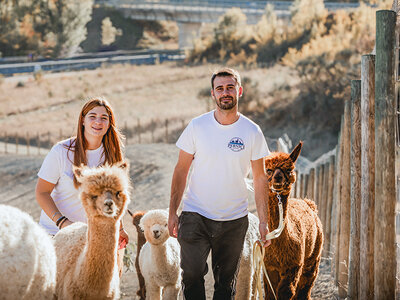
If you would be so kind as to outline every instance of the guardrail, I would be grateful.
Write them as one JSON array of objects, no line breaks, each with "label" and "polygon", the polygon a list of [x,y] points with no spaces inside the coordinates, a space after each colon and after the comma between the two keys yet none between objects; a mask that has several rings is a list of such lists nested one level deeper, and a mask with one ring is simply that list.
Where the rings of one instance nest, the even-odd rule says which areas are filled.
[{"label": "guardrail", "polygon": [[[179,6],[202,7],[220,7],[225,8],[238,7],[244,9],[264,10],[267,4],[271,4],[275,10],[285,10],[290,11],[290,6],[294,3],[291,1],[253,1],[231,0],[189,0],[165,0],[155,1],[133,0],[96,0],[95,3],[98,4],[108,4],[113,6],[124,5],[136,5],[138,4],[155,5],[153,6],[167,4]],[[325,7],[329,10],[348,9],[353,9],[359,7],[360,3],[348,3],[328,2],[324,2]]]},{"label": "guardrail", "polygon": [[87,69],[95,69],[108,64],[133,64],[137,65],[144,64],[152,64],[161,63],[165,61],[182,61],[186,56],[181,52],[177,52],[172,54],[165,53],[141,55],[116,56],[110,57],[93,58],[83,59],[68,59],[53,61],[42,61],[26,63],[8,64],[0,65],[0,74],[7,76],[20,73],[30,73],[37,72],[41,70],[49,72],[56,72]]}]

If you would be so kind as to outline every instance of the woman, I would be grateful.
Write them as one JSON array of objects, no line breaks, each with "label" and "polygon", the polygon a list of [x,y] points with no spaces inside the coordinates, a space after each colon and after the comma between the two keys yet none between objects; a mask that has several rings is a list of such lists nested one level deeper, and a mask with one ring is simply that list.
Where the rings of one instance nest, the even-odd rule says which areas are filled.
[{"label": "woman", "polygon": [[[123,160],[121,135],[116,126],[114,114],[109,103],[104,98],[93,98],[86,102],[81,111],[79,117],[76,136],[57,143],[50,151],[44,161],[38,174],[38,180],[36,188],[36,199],[42,209],[39,223],[50,235],[54,235],[61,229],[77,221],[86,222],[86,215],[80,200],[76,179],[73,174],[72,166],[88,165],[90,167],[96,167],[106,163],[112,164]],[[123,249],[128,241],[128,236],[121,221],[120,238],[120,244],[118,254],[118,263],[121,276],[122,267]]]}]

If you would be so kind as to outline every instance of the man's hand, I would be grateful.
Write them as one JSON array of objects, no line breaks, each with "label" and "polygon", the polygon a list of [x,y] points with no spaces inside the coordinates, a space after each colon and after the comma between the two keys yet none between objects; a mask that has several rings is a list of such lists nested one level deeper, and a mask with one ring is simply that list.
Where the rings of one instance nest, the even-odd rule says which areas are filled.
[{"label": "man's hand", "polygon": [[178,224],[179,220],[177,215],[175,212],[174,214],[170,214],[168,220],[168,225],[169,235],[172,237],[177,238],[178,230]]},{"label": "man's hand", "polygon": [[266,240],[266,236],[269,232],[267,224],[264,222],[260,222],[259,226],[259,230],[261,238],[262,244],[263,242],[263,247],[267,247],[271,244],[271,240]]}]

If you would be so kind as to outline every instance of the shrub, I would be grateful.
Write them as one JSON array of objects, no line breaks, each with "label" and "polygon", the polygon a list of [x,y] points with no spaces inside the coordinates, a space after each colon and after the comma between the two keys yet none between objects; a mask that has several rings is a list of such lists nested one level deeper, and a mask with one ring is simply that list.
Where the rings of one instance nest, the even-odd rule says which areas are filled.
[{"label": "shrub", "polygon": [[102,31],[102,44],[105,45],[109,45],[115,42],[117,36],[123,35],[122,34],[122,30],[114,27],[109,17],[107,17],[103,19],[101,27]]},{"label": "shrub", "polygon": [[[237,61],[242,52],[244,52],[246,56],[252,52],[251,48],[249,45],[252,39],[251,29],[246,23],[246,17],[239,8],[232,8],[223,15],[219,19],[213,30],[213,36],[203,39],[199,38],[194,40],[193,45],[193,50],[189,51],[189,56],[188,60],[194,62],[200,62],[204,60],[204,58],[208,61],[219,61],[226,62],[232,58]],[[247,58],[243,58],[245,64]]]}]

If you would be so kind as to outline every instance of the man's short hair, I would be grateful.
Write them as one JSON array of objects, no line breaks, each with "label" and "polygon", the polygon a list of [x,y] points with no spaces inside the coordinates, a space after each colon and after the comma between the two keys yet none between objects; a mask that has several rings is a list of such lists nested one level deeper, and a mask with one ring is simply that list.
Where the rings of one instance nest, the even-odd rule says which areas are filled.
[{"label": "man's short hair", "polygon": [[214,88],[214,79],[217,77],[226,77],[230,76],[233,77],[239,86],[240,88],[241,84],[241,81],[239,73],[235,70],[230,68],[223,68],[218,70],[213,73],[211,79],[211,85],[213,90]]}]

